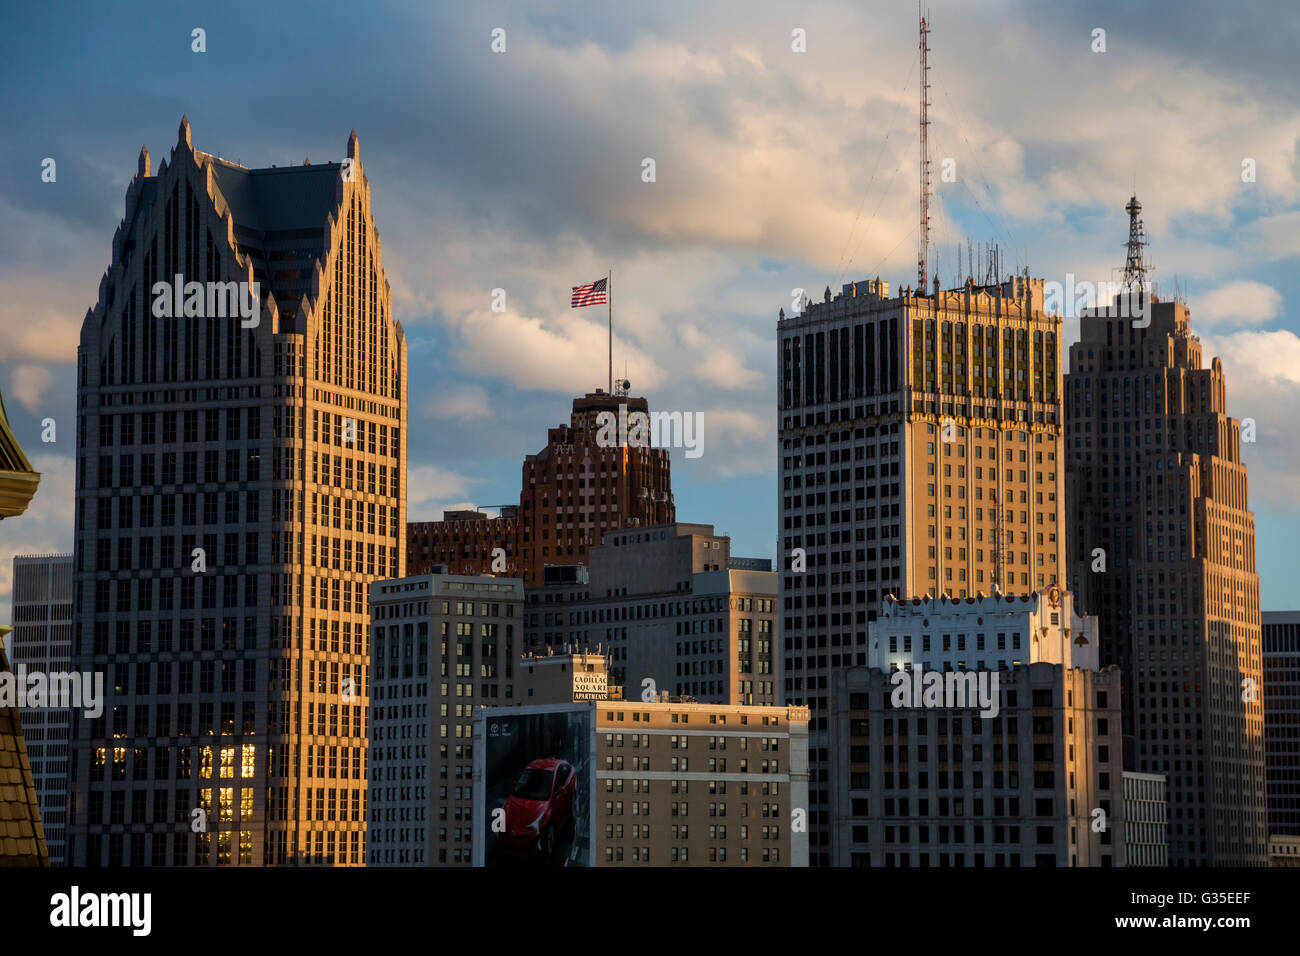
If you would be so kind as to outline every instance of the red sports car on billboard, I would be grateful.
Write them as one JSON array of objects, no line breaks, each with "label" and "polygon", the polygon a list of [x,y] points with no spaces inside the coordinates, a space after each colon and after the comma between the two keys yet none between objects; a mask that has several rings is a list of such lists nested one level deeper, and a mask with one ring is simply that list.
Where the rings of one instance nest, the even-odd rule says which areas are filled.
[{"label": "red sports car on billboard", "polygon": [[556,758],[545,758],[532,761],[514,777],[510,795],[505,804],[505,830],[498,835],[498,845],[503,849],[522,855],[539,858],[543,862],[553,862],[557,846],[562,842],[573,842],[575,826],[576,774],[570,762]]}]

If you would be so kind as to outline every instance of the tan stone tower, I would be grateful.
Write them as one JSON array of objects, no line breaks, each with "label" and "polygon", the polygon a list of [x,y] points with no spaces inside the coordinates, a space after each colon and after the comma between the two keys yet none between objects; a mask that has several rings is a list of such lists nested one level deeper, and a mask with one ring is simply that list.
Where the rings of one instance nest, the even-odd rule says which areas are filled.
[{"label": "tan stone tower", "polygon": [[1058,583],[1064,571],[1060,316],[1044,311],[1044,282],[1024,276],[981,287],[970,280],[959,290],[909,290],[894,298],[880,279],[850,285],[778,323],[781,504],[779,538],[783,561],[781,592],[784,701],[810,706],[810,863],[829,865],[830,836],[825,827],[831,792],[828,727],[831,677],[837,668],[867,664],[867,627],[888,595],[906,598],[945,594],[958,598],[993,592],[1026,593]]},{"label": "tan stone tower", "polygon": [[97,302],[85,317],[79,351],[75,667],[106,672],[106,708],[101,719],[74,718],[67,857],[72,865],[299,864],[353,865],[365,862],[368,583],[404,573],[407,366],[404,332],[395,319],[355,131],[344,162],[250,169],[196,150],[183,119],[178,142],[155,176],[143,150]]},{"label": "tan stone tower", "polygon": [[1081,316],[1081,340],[1070,347],[1070,372],[1066,377],[1069,582],[1087,613],[1099,616],[1103,665],[1118,664],[1123,672],[1123,711],[1127,769],[1168,776],[1170,863],[1174,865],[1267,865],[1267,837],[1264,769],[1261,623],[1253,513],[1249,510],[1239,422],[1226,414],[1226,380],[1218,357],[1206,368],[1184,304],[1151,298],[1148,316],[1118,317],[1118,308]]}]

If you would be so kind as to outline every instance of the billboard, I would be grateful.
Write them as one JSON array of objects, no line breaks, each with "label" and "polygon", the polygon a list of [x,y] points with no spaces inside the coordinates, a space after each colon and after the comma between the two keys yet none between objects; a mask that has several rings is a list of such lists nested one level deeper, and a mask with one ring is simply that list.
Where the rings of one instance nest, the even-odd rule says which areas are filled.
[{"label": "billboard", "polygon": [[592,865],[590,808],[594,773],[592,746],[593,707],[542,712],[511,712],[507,709],[493,710],[484,716],[480,748],[483,756],[482,801],[478,821],[483,842],[482,865],[551,867]]}]

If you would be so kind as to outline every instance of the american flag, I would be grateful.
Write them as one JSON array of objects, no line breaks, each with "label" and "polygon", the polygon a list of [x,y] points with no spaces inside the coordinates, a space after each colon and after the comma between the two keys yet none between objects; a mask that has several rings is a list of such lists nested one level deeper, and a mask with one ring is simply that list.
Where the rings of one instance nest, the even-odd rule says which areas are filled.
[{"label": "american flag", "polygon": [[593,282],[572,288],[571,307],[576,308],[602,304],[606,303],[608,278],[603,278]]}]

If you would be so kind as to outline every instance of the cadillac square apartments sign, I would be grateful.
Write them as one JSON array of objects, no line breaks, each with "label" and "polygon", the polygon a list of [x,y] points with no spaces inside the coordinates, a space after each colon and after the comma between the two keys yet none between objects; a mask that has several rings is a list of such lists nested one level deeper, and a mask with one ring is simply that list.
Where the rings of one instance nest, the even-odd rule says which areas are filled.
[{"label": "cadillac square apartments sign", "polygon": [[604,672],[584,672],[575,670],[573,676],[573,689],[572,700],[577,701],[591,701],[608,699],[608,675]]}]

